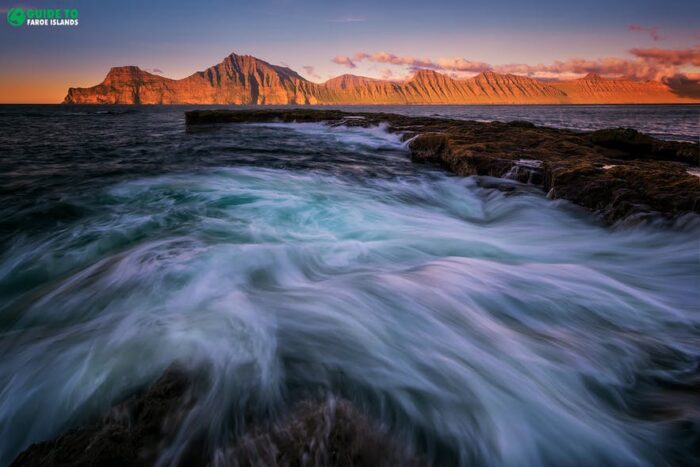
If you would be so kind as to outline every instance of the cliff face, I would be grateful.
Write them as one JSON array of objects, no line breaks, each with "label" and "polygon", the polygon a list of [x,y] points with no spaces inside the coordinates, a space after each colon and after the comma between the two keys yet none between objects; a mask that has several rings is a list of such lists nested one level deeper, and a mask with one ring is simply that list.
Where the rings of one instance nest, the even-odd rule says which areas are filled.
[{"label": "cliff face", "polygon": [[112,68],[102,83],[91,88],[70,88],[64,102],[70,104],[350,104],[548,104],[700,102],[697,98],[681,97],[665,84],[658,82],[640,82],[617,79],[605,79],[593,74],[576,80],[549,83],[521,76],[486,72],[469,79],[453,79],[446,75],[430,70],[420,70],[411,78],[405,81],[380,80],[351,75],[343,75],[320,84],[308,81],[289,68],[272,65],[254,57],[231,54],[219,64],[180,80],[174,80],[149,73],[133,66]]},{"label": "cliff face", "polygon": [[551,83],[552,86],[560,90],[570,97],[573,103],[589,103],[593,104],[614,103],[662,103],[682,101],[683,99],[678,96],[664,83],[653,81],[635,81],[623,79],[605,79],[596,74],[589,74],[582,78],[568,81]]},{"label": "cliff face", "polygon": [[275,66],[250,56],[241,56],[233,54],[226,58],[219,64],[180,80],[174,80],[155,75],[132,66],[112,68],[102,83],[90,88],[70,88],[64,102],[69,103],[112,104],[288,104],[305,104],[316,103],[314,92],[317,85],[306,80],[288,68]]}]

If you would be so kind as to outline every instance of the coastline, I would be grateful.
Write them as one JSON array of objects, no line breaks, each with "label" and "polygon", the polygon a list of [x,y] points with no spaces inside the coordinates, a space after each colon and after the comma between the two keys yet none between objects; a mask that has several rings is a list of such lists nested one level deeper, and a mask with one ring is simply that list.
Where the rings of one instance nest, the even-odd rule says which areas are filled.
[{"label": "coastline", "polygon": [[[617,129],[588,132],[539,127],[525,121],[483,122],[442,118],[312,109],[258,109],[190,111],[186,115],[188,126],[259,122],[319,122],[342,127],[382,127],[401,136],[414,162],[442,167],[457,176],[491,176],[483,181],[490,187],[506,191],[514,190],[514,181],[525,183],[553,199],[564,199],[586,208],[610,224],[629,224],[659,219],[678,219],[687,214],[698,213],[700,177],[686,174],[689,167],[697,167],[698,144],[657,140],[634,130]],[[175,446],[183,465],[207,465],[206,450],[195,440],[193,445],[172,443],[197,399],[191,389],[208,384],[209,376],[200,371],[185,371],[176,366],[168,370],[148,388],[125,394],[127,398],[99,418],[60,434],[56,438],[31,445],[10,465],[154,465],[163,453],[163,446]],[[223,455],[227,462],[245,464],[264,458],[268,464],[297,465],[310,455],[323,461],[313,465],[353,465],[347,459],[363,465],[423,465],[422,460],[402,447],[410,445],[392,437],[384,430],[370,407],[354,405],[339,394],[295,394],[289,411],[269,417],[254,418],[245,410],[245,416],[250,422],[240,436],[226,445]],[[378,452],[382,453],[381,459],[372,456]]]},{"label": "coastline", "polygon": [[194,110],[186,112],[186,125],[225,123],[298,122],[324,122],[334,125],[357,126],[374,126],[385,123],[388,131],[399,133],[407,140],[413,162],[438,164],[458,176],[474,175],[507,178],[541,187],[549,199],[564,199],[587,209],[611,225],[619,222],[634,223],[657,218],[674,219],[690,213],[700,213],[700,178],[688,172],[700,165],[700,145],[696,143],[659,140],[632,129],[614,128],[586,132],[537,126],[526,121],[500,122],[483,122],[435,117],[412,117],[387,113],[349,112],[319,109],[290,108],[286,109],[222,110]]}]

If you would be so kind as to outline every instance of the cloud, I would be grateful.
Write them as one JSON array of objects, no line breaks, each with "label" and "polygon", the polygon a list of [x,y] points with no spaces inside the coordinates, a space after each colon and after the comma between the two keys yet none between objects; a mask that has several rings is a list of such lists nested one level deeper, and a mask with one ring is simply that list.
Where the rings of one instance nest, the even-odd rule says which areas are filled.
[{"label": "cloud", "polygon": [[623,77],[640,80],[661,80],[679,73],[678,67],[643,59],[625,59],[609,57],[593,60],[574,58],[563,61],[556,61],[549,65],[540,64],[536,65],[516,64],[502,65],[495,68],[496,72],[518,74],[541,78],[564,79],[576,77],[584,74],[593,73],[608,77]]},{"label": "cloud", "polygon": [[349,57],[344,55],[339,55],[335,57],[331,60],[331,61],[337,64],[345,66],[349,68],[355,68],[357,67],[353,60]]},{"label": "cloud", "polygon": [[561,79],[567,79],[590,73],[594,73],[606,76],[625,76],[640,79],[652,79],[656,74],[656,69],[641,61],[636,62],[624,59],[612,58],[607,58],[591,60],[575,58],[562,61],[556,60],[551,64],[538,64],[534,65],[522,64],[510,64],[497,66],[494,70],[500,73],[510,73],[540,78]]},{"label": "cloud", "polygon": [[146,71],[153,74],[163,74],[163,72],[161,69],[157,68],[144,68],[144,71]]},{"label": "cloud", "polygon": [[590,60],[577,58],[554,62],[548,65],[540,64],[535,65],[519,64],[500,65],[494,68],[496,72],[518,74],[541,78],[563,79],[576,77],[588,73],[594,73],[609,77],[621,77],[640,80],[665,80],[681,75],[689,76],[678,68],[689,65],[700,66],[700,46],[684,49],[662,49],[658,48],[640,49],[632,49],[628,51],[636,58],[630,59],[610,57]]},{"label": "cloud", "polygon": [[346,17],[342,18],[330,19],[326,21],[328,22],[337,23],[350,23],[365,22],[367,18],[357,17]]},{"label": "cloud", "polygon": [[388,68],[384,68],[379,71],[381,79],[385,80],[389,80],[393,78],[394,78],[394,74],[392,70]]},{"label": "cloud", "polygon": [[657,27],[653,26],[646,27],[636,24],[631,24],[628,26],[628,30],[634,32],[639,32],[648,33],[652,40],[657,41],[665,39],[665,37],[660,36],[659,32]]},{"label": "cloud", "polygon": [[429,69],[446,71],[469,72],[477,73],[491,69],[491,65],[478,61],[473,61],[462,58],[441,58],[436,61],[426,58],[418,58],[410,56],[398,56],[392,53],[382,51],[373,53],[359,52],[355,53],[352,58],[345,56],[337,56],[332,61],[338,64],[344,65],[350,68],[357,68],[357,62],[365,61],[401,66],[408,66],[411,70],[424,69]]},{"label": "cloud", "polygon": [[302,67],[306,74],[311,77],[317,79],[321,79],[321,76],[316,73],[315,71],[315,67],[310,65],[306,65]]},{"label": "cloud", "polygon": [[687,65],[700,66],[700,44],[693,47],[685,49],[669,49],[651,48],[643,49],[635,48],[630,50],[630,53],[642,59],[661,64],[679,66]]},{"label": "cloud", "polygon": [[436,69],[460,72],[474,72],[478,73],[488,71],[492,68],[490,64],[478,61],[472,61],[462,58],[444,59],[444,58],[438,60]]},{"label": "cloud", "polygon": [[[700,45],[684,49],[636,48],[629,51],[633,58],[608,57],[596,59],[573,58],[555,61],[549,64],[537,64],[533,65],[519,63],[494,66],[484,62],[471,60],[464,58],[442,58],[435,60],[428,58],[419,58],[411,56],[400,56],[387,52],[358,52],[350,56],[340,55],[334,58],[332,62],[351,68],[356,68],[359,62],[367,62],[406,67],[411,71],[422,69],[430,69],[444,72],[455,78],[465,78],[481,72],[492,70],[501,73],[508,73],[544,79],[568,79],[577,78],[589,73],[595,73],[607,77],[624,77],[629,79],[662,81],[682,77],[690,77],[692,73],[685,72],[681,67],[700,66]],[[393,79],[394,74],[387,68],[380,71],[381,76],[386,79]]]}]

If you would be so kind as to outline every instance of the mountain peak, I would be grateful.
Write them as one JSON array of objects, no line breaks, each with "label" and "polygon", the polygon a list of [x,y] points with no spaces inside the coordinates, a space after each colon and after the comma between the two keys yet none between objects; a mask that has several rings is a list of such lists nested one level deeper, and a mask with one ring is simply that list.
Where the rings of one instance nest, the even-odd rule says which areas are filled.
[{"label": "mountain peak", "polygon": [[347,92],[352,92],[355,90],[365,88],[369,86],[373,83],[382,82],[381,80],[350,74],[345,74],[329,79],[319,86],[332,91]]},{"label": "mountain peak", "polygon": [[442,81],[449,80],[453,80],[448,76],[438,72],[432,69],[417,69],[414,73],[407,81],[428,82]]},{"label": "mountain peak", "polygon": [[603,81],[604,79],[599,74],[592,72],[590,72],[583,77],[582,80],[591,81]]},{"label": "mountain peak", "polygon": [[112,67],[107,74],[103,82],[106,84],[117,83],[142,80],[157,76],[150,73],[136,66],[120,66],[116,67]]},{"label": "mountain peak", "polygon": [[429,68],[416,70],[410,79],[403,81],[380,80],[349,74],[342,75],[319,84],[307,80],[288,67],[274,65],[250,55],[231,53],[220,63],[182,79],[175,80],[147,72],[136,66],[112,67],[102,83],[89,88],[70,88],[65,103],[126,104],[231,104],[237,105],[298,104],[564,104],[573,103],[653,103],[698,102],[693,98],[680,98],[661,82],[645,83],[631,80],[605,79],[592,72],[583,78],[559,82],[549,82],[513,74],[500,74],[490,70],[468,79],[453,79],[448,75]]},{"label": "mountain peak", "polygon": [[488,81],[496,81],[501,80],[507,77],[511,77],[515,75],[497,73],[497,72],[490,70],[481,72],[470,79],[481,81],[483,80]]},{"label": "mountain peak", "polygon": [[436,71],[432,69],[422,68],[421,69],[417,69],[414,73],[413,77],[422,76],[434,76],[439,75],[441,74]]},{"label": "mountain peak", "polygon": [[109,74],[117,73],[130,72],[140,72],[145,71],[140,68],[140,67],[132,65],[128,65],[126,66],[122,66],[112,67],[108,73]]}]

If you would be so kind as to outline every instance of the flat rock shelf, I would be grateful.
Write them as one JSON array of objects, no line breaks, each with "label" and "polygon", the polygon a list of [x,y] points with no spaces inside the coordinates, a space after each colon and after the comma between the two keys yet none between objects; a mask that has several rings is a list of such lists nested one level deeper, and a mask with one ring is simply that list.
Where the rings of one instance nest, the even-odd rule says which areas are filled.
[{"label": "flat rock shelf", "polygon": [[366,127],[386,124],[388,131],[401,133],[408,144],[414,162],[437,163],[459,176],[479,175],[506,178],[541,186],[550,199],[565,199],[593,211],[609,224],[620,222],[634,223],[653,218],[673,219],[687,214],[700,212],[700,178],[697,171],[700,160],[700,148],[697,143],[661,141],[632,129],[616,128],[585,132],[535,126],[527,121],[497,122],[482,122],[428,117],[413,117],[387,113],[372,113],[309,109],[257,109],[253,110],[195,110],[186,112],[186,125],[226,123],[297,122],[326,122],[331,125],[357,126]]}]

